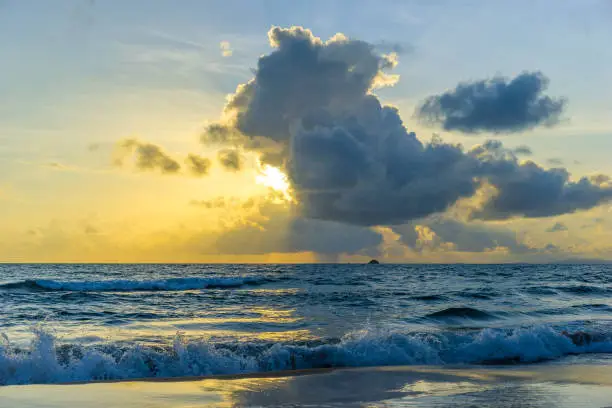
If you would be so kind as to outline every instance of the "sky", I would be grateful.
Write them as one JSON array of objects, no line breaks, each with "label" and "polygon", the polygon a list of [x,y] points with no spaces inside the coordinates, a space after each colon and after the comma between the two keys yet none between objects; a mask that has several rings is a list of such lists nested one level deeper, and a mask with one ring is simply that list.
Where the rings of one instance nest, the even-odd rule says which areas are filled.
[{"label": "sky", "polygon": [[612,260],[611,163],[612,139],[612,1],[603,0],[490,2],[486,1],[321,1],[71,0],[0,0],[0,262],[363,262],[375,257],[385,262],[551,262]]}]

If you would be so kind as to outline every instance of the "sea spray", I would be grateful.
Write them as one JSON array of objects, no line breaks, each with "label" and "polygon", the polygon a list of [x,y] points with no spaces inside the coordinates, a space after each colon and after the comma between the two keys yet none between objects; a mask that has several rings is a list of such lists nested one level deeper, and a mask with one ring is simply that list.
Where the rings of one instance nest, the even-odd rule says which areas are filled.
[{"label": "sea spray", "polygon": [[256,277],[247,276],[241,277],[173,278],[154,280],[129,280],[125,279],[119,280],[81,281],[64,281],[44,279],[19,281],[0,284],[0,289],[22,289],[76,292],[111,292],[134,291],[178,291],[219,288],[235,288],[248,285],[257,285],[261,283],[269,281],[269,279],[264,277]]},{"label": "sea spray", "polygon": [[24,349],[12,346],[8,340],[0,344],[0,384],[59,383],[57,382],[230,374],[309,368],[400,365],[463,364],[497,364],[530,363],[559,358],[571,354],[602,352],[612,352],[612,338],[600,333],[590,335],[593,341],[575,344],[569,336],[547,325],[513,329],[488,329],[461,332],[409,333],[387,330],[362,330],[349,333],[338,340],[316,345],[281,343],[249,342],[216,343],[201,339],[188,338],[179,332],[168,345],[159,346],[119,343],[109,343],[94,345],[60,344],[51,333],[42,329],[34,330],[31,345]]}]

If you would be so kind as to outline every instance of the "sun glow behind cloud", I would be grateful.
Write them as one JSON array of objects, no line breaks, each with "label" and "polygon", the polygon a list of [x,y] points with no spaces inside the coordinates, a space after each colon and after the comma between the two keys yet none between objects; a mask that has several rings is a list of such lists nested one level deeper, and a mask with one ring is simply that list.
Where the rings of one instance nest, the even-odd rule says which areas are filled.
[{"label": "sun glow behind cloud", "polygon": [[293,201],[291,187],[287,175],[282,172],[279,168],[267,164],[260,167],[259,172],[255,179],[257,183],[273,190],[281,194],[284,200],[289,202]]}]

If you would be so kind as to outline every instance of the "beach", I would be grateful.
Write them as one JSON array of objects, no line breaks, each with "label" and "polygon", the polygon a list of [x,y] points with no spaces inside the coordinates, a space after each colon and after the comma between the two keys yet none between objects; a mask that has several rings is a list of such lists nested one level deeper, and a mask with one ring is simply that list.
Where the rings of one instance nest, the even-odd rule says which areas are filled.
[{"label": "beach", "polygon": [[10,386],[0,388],[0,407],[37,408],[75,407],[92,408],[105,408],[111,406],[131,408],[242,407],[306,406],[315,407],[394,407],[398,406],[443,407],[463,406],[486,407],[612,407],[612,365],[571,365],[539,365],[515,367],[409,367],[405,366],[339,369],[306,370],[295,372],[282,372],[266,375],[223,376],[204,378],[180,378],[139,381],[83,383],[79,384]]}]

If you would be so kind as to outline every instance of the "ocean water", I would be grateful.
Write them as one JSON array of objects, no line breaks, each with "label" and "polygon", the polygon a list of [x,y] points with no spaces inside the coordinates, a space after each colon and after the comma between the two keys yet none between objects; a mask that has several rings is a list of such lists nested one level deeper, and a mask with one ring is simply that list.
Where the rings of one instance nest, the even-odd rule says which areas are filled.
[{"label": "ocean water", "polygon": [[603,265],[318,265],[0,265],[0,385],[241,373],[304,368],[368,366],[380,365],[563,364],[583,363],[612,364],[612,267]]}]

